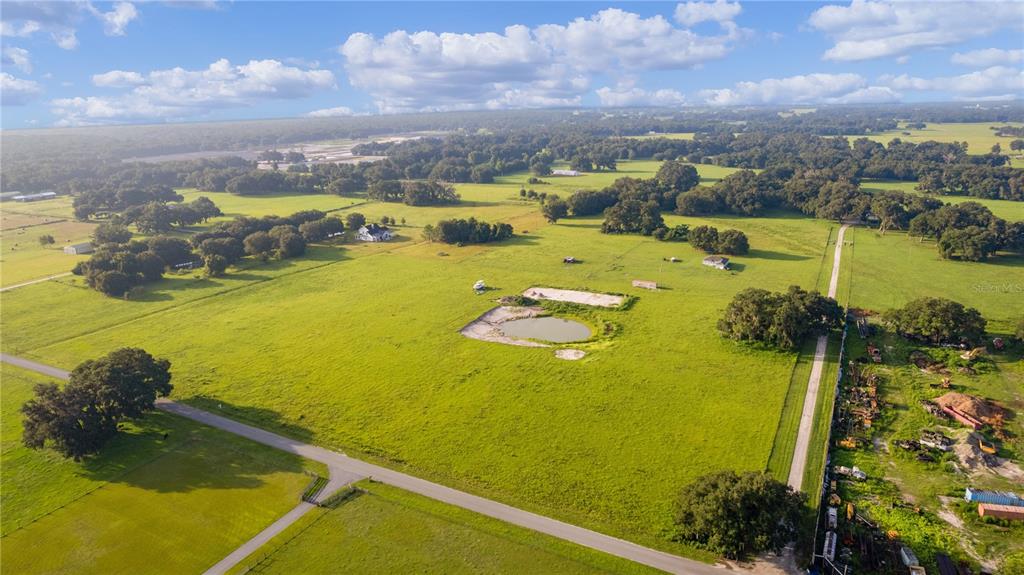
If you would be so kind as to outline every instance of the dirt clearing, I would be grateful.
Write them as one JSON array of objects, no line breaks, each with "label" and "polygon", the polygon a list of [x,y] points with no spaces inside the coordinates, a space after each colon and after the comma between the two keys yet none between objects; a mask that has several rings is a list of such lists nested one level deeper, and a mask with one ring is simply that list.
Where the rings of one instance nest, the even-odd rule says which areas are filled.
[{"label": "dirt clearing", "polygon": [[523,292],[524,296],[532,299],[560,301],[592,306],[607,307],[616,307],[622,304],[624,300],[624,296],[588,292],[541,287],[531,287]]},{"label": "dirt clearing", "polygon": [[519,319],[536,317],[544,312],[543,308],[537,307],[505,306],[499,306],[488,311],[459,331],[463,336],[477,340],[529,347],[551,347],[538,342],[510,337],[503,334],[499,326],[503,322]]}]

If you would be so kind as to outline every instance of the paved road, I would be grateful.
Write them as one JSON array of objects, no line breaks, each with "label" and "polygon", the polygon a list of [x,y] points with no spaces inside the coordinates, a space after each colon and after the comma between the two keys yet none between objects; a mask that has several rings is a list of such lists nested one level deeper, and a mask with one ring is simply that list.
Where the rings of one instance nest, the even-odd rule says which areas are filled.
[{"label": "paved road", "polygon": [[0,288],[0,292],[4,292],[18,288],[55,279],[72,275],[71,271],[49,276],[13,285]]},{"label": "paved road", "polygon": [[[813,426],[816,403],[827,350],[828,335],[818,337],[815,353],[803,406],[797,439],[788,480],[788,484],[796,490],[800,490],[805,472],[807,458]],[[835,247],[832,270],[828,290],[827,297],[835,298],[838,286],[841,254],[845,233],[849,226],[843,224],[839,230]]]},{"label": "paved road", "polygon": [[[390,469],[349,457],[344,454],[282,436],[167,399],[161,399],[156,403],[158,408],[284,451],[323,463],[329,467],[330,482],[323,492],[325,496],[342,486],[359,479],[370,477],[377,481],[520,526],[671,573],[694,575],[724,575],[724,569],[636,544],[451,488]],[[55,377],[66,378],[68,372],[50,366],[0,353],[0,361]],[[290,522],[297,520],[305,511],[295,508],[289,514],[297,514]],[[250,552],[259,548],[256,537]],[[242,553],[241,548],[234,553]],[[227,561],[230,556],[217,565]]]}]

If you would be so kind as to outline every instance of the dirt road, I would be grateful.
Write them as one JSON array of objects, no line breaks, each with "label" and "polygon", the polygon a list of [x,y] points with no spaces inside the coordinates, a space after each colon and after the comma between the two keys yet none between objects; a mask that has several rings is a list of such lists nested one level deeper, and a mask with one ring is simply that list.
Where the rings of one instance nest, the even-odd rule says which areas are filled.
[{"label": "dirt road", "polygon": [[[828,335],[818,337],[802,411],[798,434],[788,480],[788,484],[796,490],[800,490],[805,472],[807,458],[814,421],[814,415],[827,349]],[[848,225],[842,225],[838,233],[835,248],[833,262],[827,296],[835,299],[838,286],[842,247]]]}]

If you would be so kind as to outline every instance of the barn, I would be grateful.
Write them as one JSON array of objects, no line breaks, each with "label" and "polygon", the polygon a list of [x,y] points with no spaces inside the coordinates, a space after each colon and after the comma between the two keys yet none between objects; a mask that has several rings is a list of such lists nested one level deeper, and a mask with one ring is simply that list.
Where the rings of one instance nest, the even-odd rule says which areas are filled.
[{"label": "barn", "polygon": [[70,255],[82,255],[91,253],[95,250],[91,242],[86,242],[84,243],[74,244],[63,247],[63,253]]}]

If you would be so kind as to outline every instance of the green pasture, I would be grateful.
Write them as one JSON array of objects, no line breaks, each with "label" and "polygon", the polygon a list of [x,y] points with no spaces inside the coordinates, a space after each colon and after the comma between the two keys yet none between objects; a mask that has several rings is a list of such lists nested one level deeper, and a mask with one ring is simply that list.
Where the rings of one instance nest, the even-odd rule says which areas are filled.
[{"label": "green pasture", "polygon": [[[1016,221],[1024,221],[1024,202],[1018,201],[976,198],[968,196],[950,195],[932,196],[946,203],[954,204],[971,201],[979,203],[989,208],[996,216],[1011,222]],[[917,182],[910,181],[878,180],[867,179],[861,182],[861,188],[865,191],[871,193],[884,190],[894,190],[909,193],[924,194],[916,189]]]},{"label": "green pasture", "polygon": [[262,574],[321,573],[431,573],[464,574],[549,573],[572,574],[611,573],[636,574],[657,572],[643,566],[381,484],[365,481],[358,484],[363,493],[336,509],[322,511],[279,536],[232,571]]},{"label": "green pasture", "polygon": [[[99,455],[79,463],[64,459],[50,450],[31,450],[22,446],[20,406],[32,396],[32,386],[48,378],[3,364],[2,372],[0,459],[2,484],[3,573],[175,573],[204,571],[297,504],[299,495],[310,479],[305,470],[310,465],[298,458],[171,415],[155,413],[128,428]],[[308,469],[323,473],[318,465]]]},{"label": "green pasture", "polygon": [[[111,300],[68,279],[3,293],[4,350],[66,366],[129,342],[174,361],[177,397],[236,418],[344,450],[439,481],[602,530],[691,554],[696,552],[665,543],[677,490],[700,475],[716,469],[765,469],[771,452],[796,355],[752,349],[719,339],[714,328],[722,309],[737,291],[752,286],[781,290],[791,284],[816,285],[830,224],[802,217],[696,219],[668,215],[668,223],[706,223],[745,230],[755,250],[737,259],[734,273],[702,267],[701,255],[687,244],[664,243],[648,238],[599,234],[600,218],[574,219],[546,226],[531,206],[508,197],[517,182],[501,188],[459,187],[469,202],[460,213],[492,221],[520,212],[530,232],[502,245],[459,247],[421,243],[414,228],[394,243],[315,248],[311,257],[257,266],[219,278],[171,277],[150,287],[142,301]],[[630,293],[640,297],[630,310],[587,312],[618,327],[616,336],[580,346],[590,354],[578,363],[556,359],[550,349],[518,348],[464,338],[457,331],[492,306],[498,295],[517,293],[534,284]],[[373,204],[416,223],[434,221],[439,210],[458,215],[459,207],[429,208]],[[665,289],[650,293],[629,286],[632,279],[657,280]],[[480,278],[497,289],[484,296],[473,295],[471,285]],[[567,267],[560,261],[569,254],[585,263]],[[65,321],[68,309],[75,309],[74,322]],[[59,329],[33,329],[50,323]]]},{"label": "green pasture", "polygon": [[903,124],[899,129],[863,136],[847,136],[851,141],[860,137],[864,137],[887,145],[893,139],[898,139],[916,144],[927,141],[934,141],[946,143],[957,142],[968,142],[968,153],[975,154],[988,154],[994,144],[999,143],[1004,154],[1011,154],[1010,142],[1017,138],[996,136],[991,127],[1007,125],[1021,127],[1024,123],[1017,122],[983,122],[981,123],[926,123],[925,129],[907,129]]}]

